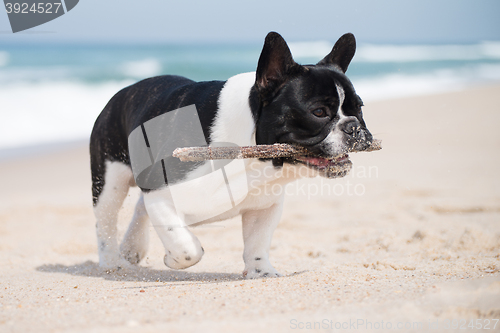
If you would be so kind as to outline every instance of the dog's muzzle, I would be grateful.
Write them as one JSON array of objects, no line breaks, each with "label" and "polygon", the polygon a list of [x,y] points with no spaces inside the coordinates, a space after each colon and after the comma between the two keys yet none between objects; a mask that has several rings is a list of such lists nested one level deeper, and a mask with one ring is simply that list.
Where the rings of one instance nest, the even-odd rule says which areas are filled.
[{"label": "dog's muzzle", "polygon": [[367,129],[363,127],[356,117],[346,117],[339,121],[338,128],[347,135],[346,143],[348,152],[357,151],[362,151],[368,148],[371,144],[373,140],[373,136],[371,134]]}]

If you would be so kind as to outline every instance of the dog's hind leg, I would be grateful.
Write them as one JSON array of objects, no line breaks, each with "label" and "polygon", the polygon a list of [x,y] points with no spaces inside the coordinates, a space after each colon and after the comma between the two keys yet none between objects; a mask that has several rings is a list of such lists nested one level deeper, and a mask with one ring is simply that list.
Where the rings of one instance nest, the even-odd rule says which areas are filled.
[{"label": "dog's hind leg", "polygon": [[133,264],[137,264],[144,258],[148,250],[149,234],[149,218],[144,203],[144,198],[142,193],[136,205],[134,215],[120,247],[121,257]]},{"label": "dog's hind leg", "polygon": [[198,239],[188,228],[184,220],[184,216],[177,212],[168,188],[162,190],[153,191],[144,194],[145,204],[148,214],[157,233],[165,248],[165,253],[164,262],[166,266],[175,269],[183,269],[191,266],[200,261],[204,253],[204,251]]},{"label": "dog's hind leg", "polygon": [[133,175],[130,167],[120,162],[112,162],[106,161],[104,179],[104,185],[95,205],[94,206],[94,212],[96,219],[96,229],[98,242],[99,260],[100,266],[106,268],[116,268],[129,265],[128,262],[120,258],[117,239],[117,231],[118,213],[126,197],[133,178]]}]

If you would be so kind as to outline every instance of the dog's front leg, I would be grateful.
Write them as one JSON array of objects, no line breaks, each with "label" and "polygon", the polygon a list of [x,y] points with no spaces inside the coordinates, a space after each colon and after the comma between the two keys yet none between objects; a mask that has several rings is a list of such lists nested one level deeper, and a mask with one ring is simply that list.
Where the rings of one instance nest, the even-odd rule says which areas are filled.
[{"label": "dog's front leg", "polygon": [[198,239],[188,228],[182,215],[176,210],[168,189],[145,193],[144,197],[146,209],[155,229],[165,248],[165,253],[164,262],[166,266],[175,269],[185,269],[195,264],[200,261],[204,251]]},{"label": "dog's front leg", "polygon": [[244,249],[243,257],[245,265],[243,276],[247,278],[270,277],[277,277],[281,276],[271,264],[269,260],[269,251],[271,243],[272,235],[280,220],[282,212],[284,197],[278,202],[266,209],[246,212],[242,214]]}]

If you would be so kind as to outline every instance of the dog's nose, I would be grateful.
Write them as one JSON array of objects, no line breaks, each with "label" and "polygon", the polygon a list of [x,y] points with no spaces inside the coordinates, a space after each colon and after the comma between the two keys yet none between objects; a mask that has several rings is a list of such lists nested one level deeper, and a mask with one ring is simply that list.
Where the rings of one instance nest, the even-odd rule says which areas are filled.
[{"label": "dog's nose", "polygon": [[345,133],[350,137],[355,140],[356,144],[356,149],[361,150],[365,149],[370,146],[371,142],[372,142],[373,138],[371,134],[367,129],[362,127],[359,121],[356,117],[346,117],[341,120],[338,125],[340,130],[341,130]]},{"label": "dog's nose", "polygon": [[345,133],[355,138],[357,137],[361,130],[361,126],[357,118],[355,117],[346,117],[340,121],[339,125],[338,125],[341,130]]}]

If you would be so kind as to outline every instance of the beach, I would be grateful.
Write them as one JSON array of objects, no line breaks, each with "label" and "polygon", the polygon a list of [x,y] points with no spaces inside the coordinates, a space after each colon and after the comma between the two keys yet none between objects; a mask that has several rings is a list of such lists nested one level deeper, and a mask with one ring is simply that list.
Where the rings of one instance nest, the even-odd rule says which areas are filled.
[{"label": "beach", "polygon": [[[493,330],[500,317],[500,157],[500,84],[473,87],[452,92],[369,102],[363,109],[365,121],[374,136],[383,141],[383,150],[375,152],[352,154],[353,170],[345,178],[336,180],[310,179],[288,185],[283,217],[274,235],[270,253],[271,264],[285,276],[274,279],[243,280],[243,244],[240,218],[194,228],[205,250],[205,256],[197,265],[182,271],[169,270],[163,263],[163,247],[151,226],[150,248],[146,259],[138,267],[109,272],[99,268],[92,204],[88,147],[84,142],[52,151],[0,161],[0,332],[277,332],[318,330],[326,332],[344,330],[375,331],[396,329],[403,332],[451,331],[455,326],[458,330],[478,330],[478,323]],[[120,215],[119,234],[124,235],[138,192],[136,188],[131,190]]]}]

